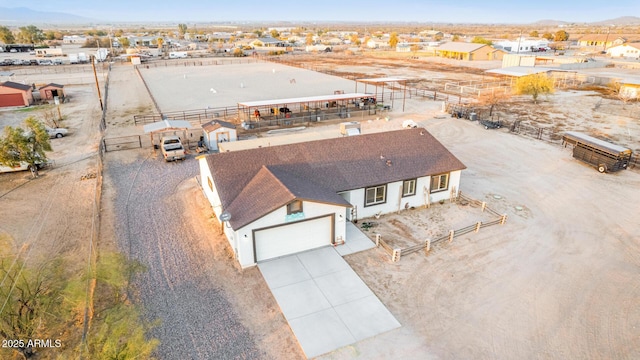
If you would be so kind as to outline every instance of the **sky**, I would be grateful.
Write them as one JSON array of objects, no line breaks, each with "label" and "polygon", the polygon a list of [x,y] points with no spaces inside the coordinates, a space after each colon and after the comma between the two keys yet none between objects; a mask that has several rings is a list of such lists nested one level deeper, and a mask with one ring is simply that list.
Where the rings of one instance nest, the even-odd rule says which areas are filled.
[{"label": "sky", "polygon": [[573,22],[595,22],[625,16],[640,16],[640,0],[581,0],[536,0],[532,1],[512,0],[436,0],[370,0],[366,1],[334,0],[301,1],[263,0],[182,0],[169,2],[154,0],[111,0],[102,2],[82,0],[64,0],[27,3],[16,0],[0,0],[0,7],[12,8],[25,7],[40,11],[68,13],[104,21],[161,21],[192,22],[259,21],[263,22],[290,21],[319,22],[334,21],[381,22],[396,22],[400,21],[415,22],[459,23],[529,23],[545,19],[559,20]]}]

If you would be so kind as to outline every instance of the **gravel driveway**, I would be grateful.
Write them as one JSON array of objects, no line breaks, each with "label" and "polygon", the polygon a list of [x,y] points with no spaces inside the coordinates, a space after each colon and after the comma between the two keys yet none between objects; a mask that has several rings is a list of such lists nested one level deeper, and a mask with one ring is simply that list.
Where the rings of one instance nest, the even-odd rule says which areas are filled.
[{"label": "gravel driveway", "polygon": [[[178,193],[181,185],[188,181],[192,181],[198,170],[197,163],[191,155],[183,162],[166,163],[145,149],[138,152],[138,159],[123,159],[122,154],[114,155],[108,152],[105,175],[115,187],[115,212],[117,241],[123,252],[147,267],[147,271],[135,276],[131,288],[146,310],[149,319],[161,319],[161,324],[149,333],[161,341],[156,355],[162,359],[207,359],[264,358],[265,354],[259,351],[252,336],[242,324],[220,285],[225,279],[217,275],[211,263],[210,251],[206,251],[207,234],[197,233],[186,218],[188,212]],[[134,158],[137,151],[126,151]]]}]

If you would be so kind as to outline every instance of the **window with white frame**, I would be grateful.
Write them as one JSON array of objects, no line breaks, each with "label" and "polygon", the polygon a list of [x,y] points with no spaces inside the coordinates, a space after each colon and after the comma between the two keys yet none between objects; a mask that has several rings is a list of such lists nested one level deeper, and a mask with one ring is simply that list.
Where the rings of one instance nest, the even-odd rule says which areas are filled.
[{"label": "window with white frame", "polygon": [[432,193],[446,190],[448,187],[449,173],[445,174],[435,175],[431,177],[430,192]]},{"label": "window with white frame", "polygon": [[402,195],[404,197],[411,196],[416,194],[416,179],[412,179],[410,180],[406,180],[403,182],[403,186]]},{"label": "window with white frame", "polygon": [[295,214],[296,213],[301,213],[303,210],[302,200],[295,200],[287,205],[287,215]]},{"label": "window with white frame", "polygon": [[386,202],[386,185],[382,185],[378,186],[372,187],[365,189],[365,206],[369,206],[384,203]]}]

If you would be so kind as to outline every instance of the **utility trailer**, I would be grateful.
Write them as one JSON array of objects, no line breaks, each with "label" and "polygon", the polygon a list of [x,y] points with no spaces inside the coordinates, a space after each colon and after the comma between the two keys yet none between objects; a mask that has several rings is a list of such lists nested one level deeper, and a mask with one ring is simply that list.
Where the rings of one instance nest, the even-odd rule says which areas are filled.
[{"label": "utility trailer", "polygon": [[577,132],[566,132],[563,136],[562,140],[564,146],[573,145],[573,157],[584,162],[595,166],[600,173],[617,171],[627,169],[631,159],[632,151],[624,147],[611,143]]}]

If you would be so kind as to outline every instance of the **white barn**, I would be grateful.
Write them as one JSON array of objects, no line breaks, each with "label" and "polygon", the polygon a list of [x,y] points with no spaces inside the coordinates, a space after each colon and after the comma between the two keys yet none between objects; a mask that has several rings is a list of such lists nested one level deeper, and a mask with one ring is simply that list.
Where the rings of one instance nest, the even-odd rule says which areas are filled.
[{"label": "white barn", "polygon": [[346,221],[392,212],[407,208],[423,206],[427,201],[432,202],[447,199],[458,192],[461,172],[466,167],[425,129],[418,128],[387,132],[220,153],[198,157],[202,188],[218,219],[222,219],[221,227],[242,268],[252,266],[261,261],[323,246],[346,243]]},{"label": "white barn", "polygon": [[218,143],[225,142],[230,142],[237,141],[237,135],[236,126],[229,122],[218,120],[214,120],[201,125],[203,130],[204,140],[209,150],[219,151]]}]

